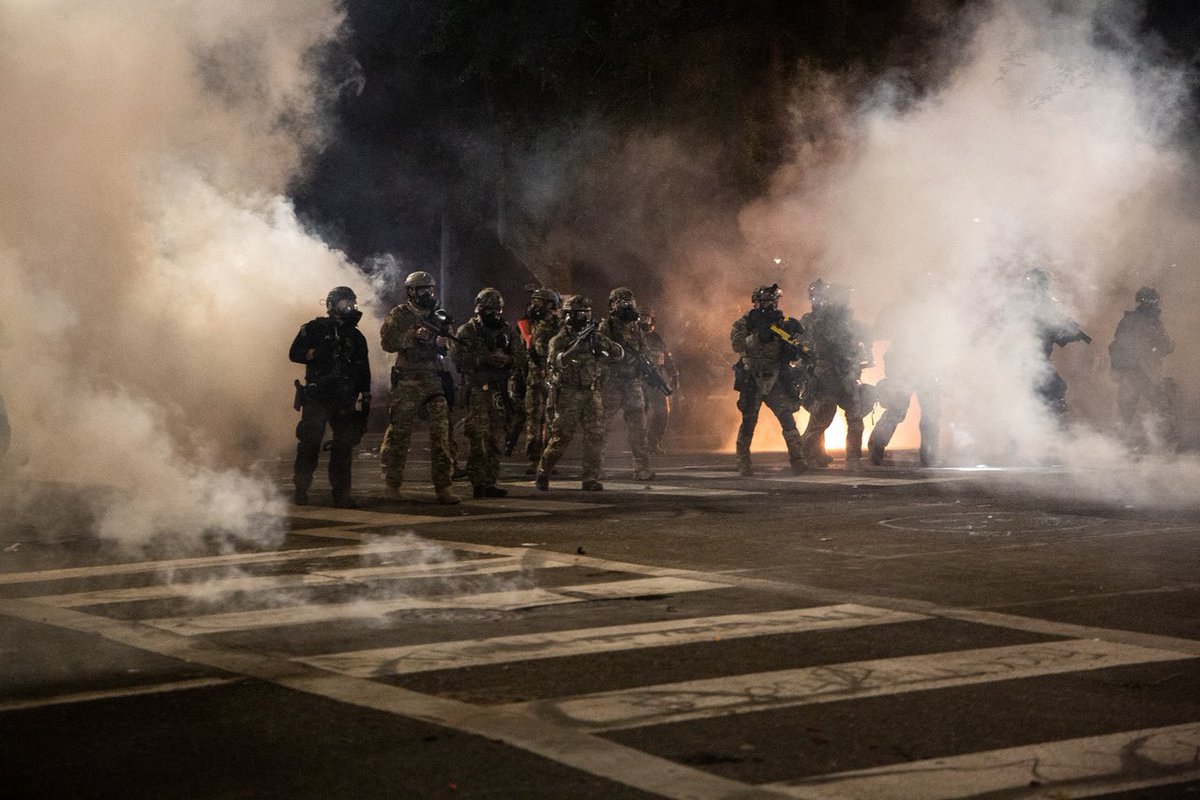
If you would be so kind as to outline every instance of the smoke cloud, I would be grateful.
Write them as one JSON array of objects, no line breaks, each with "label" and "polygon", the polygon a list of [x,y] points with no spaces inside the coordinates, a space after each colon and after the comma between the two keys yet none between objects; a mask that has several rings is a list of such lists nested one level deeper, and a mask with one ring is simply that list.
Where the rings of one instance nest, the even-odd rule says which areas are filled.
[{"label": "smoke cloud", "polygon": [[[321,48],[337,38],[343,20],[334,0],[267,0],[249,4],[204,0],[115,0],[92,2],[3,0],[0,7],[5,53],[0,62],[0,188],[0,272],[5,290],[0,296],[0,387],[13,425],[13,446],[0,466],[0,498],[11,512],[3,525],[47,521],[58,500],[85,506],[99,534],[131,546],[189,531],[271,541],[280,533],[270,522],[284,507],[257,460],[283,451],[295,421],[287,416],[294,369],[285,354],[299,324],[324,313],[323,297],[335,284],[353,285],[366,305],[372,296],[346,259],[303,231],[283,193],[306,151],[322,143],[324,94],[315,73]],[[54,486],[55,504],[31,487]]]}]

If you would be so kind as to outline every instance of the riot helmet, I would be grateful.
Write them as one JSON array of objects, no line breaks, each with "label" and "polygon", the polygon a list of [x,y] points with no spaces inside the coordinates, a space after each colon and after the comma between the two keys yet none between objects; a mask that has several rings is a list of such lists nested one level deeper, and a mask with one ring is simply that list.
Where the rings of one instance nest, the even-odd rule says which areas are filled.
[{"label": "riot helmet", "polygon": [[405,280],[405,287],[408,300],[420,309],[431,310],[437,306],[436,291],[436,283],[432,275],[425,271],[416,271],[409,274]]},{"label": "riot helmet", "polygon": [[357,298],[355,292],[348,286],[338,286],[331,290],[326,297],[326,306],[328,314],[339,321],[354,324],[361,318],[362,314],[357,308]]},{"label": "riot helmet", "polygon": [[563,309],[567,323],[571,328],[577,331],[582,329],[590,323],[592,318],[592,304],[589,298],[581,295],[573,295],[564,300]]},{"label": "riot helmet", "polygon": [[639,316],[636,300],[632,291],[626,287],[619,287],[610,292],[609,301],[610,313],[619,320],[629,322],[637,320]]},{"label": "riot helmet", "polygon": [[487,287],[480,291],[476,298],[474,310],[486,326],[495,327],[503,325],[503,317],[504,301],[500,292],[496,288]]},{"label": "riot helmet", "polygon": [[810,283],[807,288],[808,295],[811,305],[815,309],[824,304],[826,297],[826,292],[829,286],[823,279],[819,278]]},{"label": "riot helmet", "polygon": [[526,310],[526,317],[532,321],[536,321],[544,319],[551,315],[555,309],[561,306],[561,299],[556,291],[541,286],[532,288],[529,303]]},{"label": "riot helmet", "polygon": [[655,331],[656,325],[655,313],[653,309],[650,309],[640,315],[639,320],[640,325],[645,332],[650,333]]},{"label": "riot helmet", "polygon": [[771,312],[777,310],[778,300],[782,295],[782,291],[777,284],[759,286],[753,291],[751,296],[752,302],[756,309],[762,311]]},{"label": "riot helmet", "polygon": [[1135,293],[1135,299],[1140,309],[1149,310],[1158,310],[1161,296],[1155,288],[1148,286],[1143,286]]},{"label": "riot helmet", "polygon": [[1023,277],[1023,282],[1027,290],[1033,294],[1048,294],[1050,289],[1050,274],[1048,270],[1039,267],[1028,270]]}]

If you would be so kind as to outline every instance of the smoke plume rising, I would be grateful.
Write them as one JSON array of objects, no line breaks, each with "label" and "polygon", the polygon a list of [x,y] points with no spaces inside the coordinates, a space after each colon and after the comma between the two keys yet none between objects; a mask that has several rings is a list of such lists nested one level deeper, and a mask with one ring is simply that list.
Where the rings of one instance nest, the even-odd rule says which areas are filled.
[{"label": "smoke plume rising", "polygon": [[283,511],[276,490],[250,466],[258,457],[277,455],[292,433],[286,413],[295,368],[286,361],[287,345],[301,323],[325,312],[321,302],[332,285],[351,284],[366,304],[372,299],[345,258],[303,232],[283,194],[305,151],[321,143],[323,99],[315,71],[319,49],[337,37],[343,20],[333,0],[266,0],[249,4],[202,0],[118,0],[91,2],[3,0],[0,13],[5,46],[0,68],[0,135],[7,144],[0,158],[0,272],[6,290],[0,296],[0,382],[14,430],[13,448],[4,461],[0,492],[12,519],[43,519],[49,512],[29,488],[52,483],[76,501],[85,498],[100,535],[135,545],[167,532],[213,531],[269,540],[278,533],[264,519]]}]

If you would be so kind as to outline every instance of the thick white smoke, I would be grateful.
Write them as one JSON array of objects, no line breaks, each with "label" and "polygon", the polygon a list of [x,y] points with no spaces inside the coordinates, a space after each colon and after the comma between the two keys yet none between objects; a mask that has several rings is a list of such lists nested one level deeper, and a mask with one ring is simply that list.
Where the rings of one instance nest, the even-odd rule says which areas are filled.
[{"label": "thick white smoke", "polygon": [[[1092,494],[1089,468],[1122,469],[1129,461],[1112,436],[1114,395],[1106,351],[1122,309],[1132,307],[1134,289],[1153,284],[1163,293],[1166,324],[1178,347],[1166,365],[1181,378],[1185,398],[1197,396],[1198,318],[1185,312],[1200,299],[1196,259],[1200,237],[1196,204],[1199,172],[1175,139],[1190,75],[1154,59],[1151,46],[1134,35],[1137,16],[1130,3],[999,2],[974,9],[960,31],[970,41],[939,88],[916,100],[882,84],[866,104],[848,105],[834,80],[816,81],[820,89],[799,94],[795,114],[803,127],[816,115],[836,143],[798,149],[798,160],[779,172],[771,196],[744,211],[741,224],[753,251],[779,254],[798,268],[788,276],[795,290],[817,275],[856,286],[855,309],[869,321],[884,311],[890,328],[880,337],[913,336],[944,379],[948,454],[971,463],[1067,464],[1080,476],[1074,491]],[[1056,367],[1068,382],[1073,428],[1061,434],[1031,392],[1037,348],[1029,327],[1018,323],[1021,276],[1031,267],[1045,267],[1054,275],[1053,292],[1095,342],[1070,344],[1053,355]],[[1171,501],[1187,499],[1144,465],[1094,493]]]},{"label": "thick white smoke", "polygon": [[250,467],[256,457],[278,455],[291,437],[290,385],[298,370],[287,361],[287,348],[301,323],[325,312],[321,300],[335,284],[353,285],[366,305],[372,297],[345,258],[303,231],[283,194],[305,151],[322,137],[315,51],[337,36],[344,21],[334,0],[264,0],[246,4],[211,0],[107,0],[103,2],[2,0],[0,8],[4,50],[0,68],[0,268],[4,289],[0,296],[0,386],[13,426],[13,448],[3,463],[0,494],[12,518],[36,519],[45,509],[26,501],[38,486],[68,484],[67,497],[87,496],[100,534],[130,544],[145,543],[161,533],[216,532],[269,539],[278,534],[266,520],[284,509],[269,480]]}]

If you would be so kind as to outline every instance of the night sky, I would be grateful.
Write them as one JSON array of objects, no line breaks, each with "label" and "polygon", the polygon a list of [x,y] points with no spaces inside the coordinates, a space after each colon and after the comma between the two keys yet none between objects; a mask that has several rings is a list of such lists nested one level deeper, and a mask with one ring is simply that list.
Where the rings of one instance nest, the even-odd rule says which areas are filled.
[{"label": "night sky", "polygon": [[[339,84],[332,136],[292,189],[297,209],[309,227],[360,265],[379,254],[392,253],[404,269],[438,269],[445,221],[453,281],[447,305],[463,309],[479,286],[491,282],[510,294],[546,269],[546,240],[584,230],[603,247],[552,256],[569,261],[569,288],[597,293],[620,282],[636,281],[649,297],[671,293],[655,283],[654,255],[674,228],[710,214],[716,226],[729,225],[738,208],[765,192],[770,177],[798,143],[787,112],[792,87],[815,73],[833,73],[866,91],[880,76],[904,87],[915,98],[936,85],[955,61],[961,18],[978,4],[913,0],[880,3],[815,0],[808,2],[678,2],[670,0],[507,2],[488,0],[347,0],[349,36],[322,57],[330,84]],[[650,194],[658,213],[641,228],[612,223],[623,201],[604,165],[632,138],[666,136],[696,155],[695,164],[664,167],[656,185],[632,190]],[[1146,5],[1140,28],[1161,40],[1164,59],[1200,66],[1200,15],[1193,0],[1157,0]]]}]

